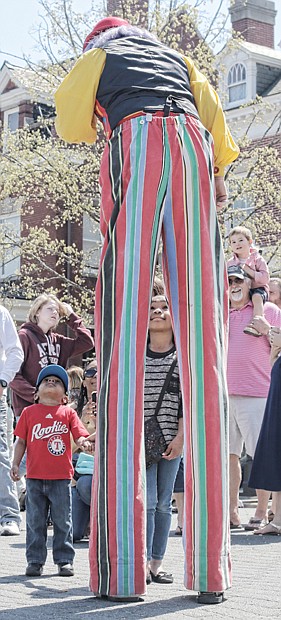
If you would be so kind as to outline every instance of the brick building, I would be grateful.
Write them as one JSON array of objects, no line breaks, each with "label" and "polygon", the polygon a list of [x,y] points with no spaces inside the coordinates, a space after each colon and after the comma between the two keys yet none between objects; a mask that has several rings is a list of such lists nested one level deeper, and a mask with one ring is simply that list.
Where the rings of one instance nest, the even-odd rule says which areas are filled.
[{"label": "brick building", "polygon": [[[4,138],[3,147],[5,151],[5,133],[7,129],[13,132],[28,125],[32,129],[37,129],[42,119],[46,119],[53,116],[54,108],[50,103],[49,96],[44,91],[40,77],[28,69],[14,66],[5,61],[0,70],[0,119]],[[95,229],[87,214],[79,222],[66,222],[61,228],[55,228],[52,224],[48,229],[51,239],[62,241],[67,245],[75,244],[77,249],[86,252],[96,243],[96,250],[91,257],[85,276],[89,285],[94,287],[96,277],[99,251],[99,233],[96,225]],[[21,199],[15,199],[11,196],[0,204],[0,231],[10,227],[14,235],[19,237],[28,235],[28,231],[43,226],[48,210],[48,201],[44,200],[35,204],[30,199],[28,208],[22,208]],[[0,284],[4,294],[11,281],[17,284],[17,299],[10,299],[9,305],[13,315],[19,323],[26,318],[26,309],[31,303],[25,300],[25,291],[21,289],[20,272],[23,266],[23,260],[14,248],[5,249],[5,243],[1,250],[0,275]],[[54,253],[44,257],[49,268],[55,270],[58,256]],[[73,274],[70,265],[66,262],[61,267],[67,278],[71,280]],[[48,276],[48,272],[39,266],[41,277]],[[58,285],[59,281],[54,278],[51,283],[54,288]]]},{"label": "brick building", "polygon": [[[274,48],[274,30],[276,14],[275,5],[271,0],[235,0],[230,9],[232,28],[244,38],[235,46],[228,44],[218,56],[224,67],[220,87],[229,124],[235,136],[242,137],[245,133],[246,127],[250,127],[248,135],[254,144],[272,146],[277,149],[280,158],[281,152],[281,51]],[[271,210],[276,221],[281,224],[281,203],[266,206],[266,211]],[[270,255],[270,241],[262,234],[257,241],[263,246],[265,255]],[[254,208],[250,196],[242,205],[240,200],[236,206],[240,209],[244,207],[246,215]],[[259,106],[255,103],[256,97],[262,97],[264,111],[258,120],[254,120]],[[281,273],[280,257],[269,266],[274,273]],[[281,175],[279,171],[273,170],[274,180],[281,188]],[[233,220],[235,225],[235,208],[233,214]],[[239,172],[243,175],[243,170]]]}]

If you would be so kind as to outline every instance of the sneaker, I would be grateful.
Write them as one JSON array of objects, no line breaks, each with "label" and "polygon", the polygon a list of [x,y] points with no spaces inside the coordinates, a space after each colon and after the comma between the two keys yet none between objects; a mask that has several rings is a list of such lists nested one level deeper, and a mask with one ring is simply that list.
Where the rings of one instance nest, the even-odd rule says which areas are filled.
[{"label": "sneaker", "polygon": [[2,524],[1,536],[9,536],[20,535],[20,531],[19,527],[17,523],[13,521],[9,521]]},{"label": "sneaker", "polygon": [[201,604],[216,604],[221,603],[225,600],[224,597],[224,592],[199,592],[198,596],[197,597],[197,602]]},{"label": "sneaker", "polygon": [[26,573],[25,571],[26,576],[41,576],[43,571],[43,565],[39,564],[31,563],[29,563],[26,569]]},{"label": "sneaker", "polygon": [[58,567],[58,575],[61,576],[65,577],[74,576],[74,569],[72,564],[68,563],[66,564],[59,564]]}]

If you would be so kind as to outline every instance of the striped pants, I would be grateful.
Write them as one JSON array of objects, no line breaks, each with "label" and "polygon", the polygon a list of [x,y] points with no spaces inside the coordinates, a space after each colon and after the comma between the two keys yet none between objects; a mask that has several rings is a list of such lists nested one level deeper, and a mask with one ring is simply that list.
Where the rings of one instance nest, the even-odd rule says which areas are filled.
[{"label": "striped pants", "polygon": [[228,430],[227,421],[228,409],[225,373],[225,350],[227,315],[226,276],[223,251],[216,215],[213,173],[212,138],[197,119],[183,115],[164,118],[148,115],[126,121],[115,129],[105,149],[101,167],[101,230],[105,238],[96,293],[95,317],[99,383],[98,426],[91,516],[92,526],[90,545],[90,588],[94,593],[126,596],[145,593],[146,559],[145,525],[146,517],[143,418],[144,365],[152,285],[160,237],[163,241],[163,267],[166,290],[169,299],[178,358],[184,408],[184,436],[185,498],[184,523],[185,585],[189,590],[222,591],[230,587],[230,565],[228,519]]}]

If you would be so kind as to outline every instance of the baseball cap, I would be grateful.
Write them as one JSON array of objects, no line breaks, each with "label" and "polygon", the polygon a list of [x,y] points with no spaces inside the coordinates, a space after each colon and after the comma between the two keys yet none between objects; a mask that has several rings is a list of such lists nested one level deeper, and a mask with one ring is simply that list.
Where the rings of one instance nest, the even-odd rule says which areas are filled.
[{"label": "baseball cap", "polygon": [[244,280],[246,276],[245,272],[241,266],[239,265],[230,265],[227,270],[228,276],[235,276],[242,280]]},{"label": "baseball cap", "polygon": [[55,364],[50,364],[42,369],[37,377],[36,386],[38,388],[43,379],[50,376],[54,376],[60,379],[64,385],[65,391],[66,393],[68,390],[68,376],[66,371],[62,366]]}]

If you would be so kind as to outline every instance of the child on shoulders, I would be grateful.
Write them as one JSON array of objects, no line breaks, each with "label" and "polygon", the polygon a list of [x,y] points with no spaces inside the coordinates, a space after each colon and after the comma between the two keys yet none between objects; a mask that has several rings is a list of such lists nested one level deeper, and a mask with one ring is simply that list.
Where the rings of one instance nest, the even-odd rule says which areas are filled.
[{"label": "child on shoulders", "polygon": [[[233,252],[233,256],[227,262],[227,267],[234,265],[240,265],[251,280],[252,284],[250,291],[250,297],[253,304],[253,318],[257,316],[264,316],[264,302],[268,300],[269,284],[269,272],[267,264],[257,249],[253,245],[252,235],[250,230],[243,226],[237,226],[230,231],[229,238],[230,246]],[[262,335],[255,328],[251,323],[245,327],[244,332],[257,337]]]}]

